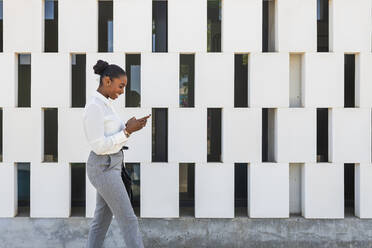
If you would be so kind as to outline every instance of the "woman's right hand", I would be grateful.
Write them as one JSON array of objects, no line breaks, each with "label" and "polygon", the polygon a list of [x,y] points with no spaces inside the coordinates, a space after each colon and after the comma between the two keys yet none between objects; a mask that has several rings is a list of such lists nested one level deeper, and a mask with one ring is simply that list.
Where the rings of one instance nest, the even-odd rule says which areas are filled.
[{"label": "woman's right hand", "polygon": [[139,130],[142,129],[143,125],[142,121],[137,120],[135,117],[130,118],[126,124],[126,128],[125,128],[128,133],[130,134]]}]

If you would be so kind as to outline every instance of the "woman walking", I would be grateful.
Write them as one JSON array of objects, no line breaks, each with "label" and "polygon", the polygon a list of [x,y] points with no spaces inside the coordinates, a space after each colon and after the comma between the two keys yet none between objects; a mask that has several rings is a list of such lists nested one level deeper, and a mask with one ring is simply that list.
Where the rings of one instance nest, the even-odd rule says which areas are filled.
[{"label": "woman walking", "polygon": [[87,162],[87,174],[91,184],[97,189],[96,200],[96,206],[93,219],[90,225],[87,244],[87,248],[101,248],[108,229],[114,215],[119,227],[127,248],[143,248],[142,236],[139,229],[138,221],[130,202],[128,195],[121,177],[121,173],[123,160],[123,153],[122,148],[127,141],[131,133],[135,132],[143,128],[146,124],[147,119],[151,115],[138,119],[132,117],[125,125],[113,108],[111,101],[116,99],[122,94],[127,83],[127,79],[126,72],[118,66],[98,59],[96,64],[93,68],[95,73],[100,75],[100,81],[98,89],[94,92],[92,97],[85,107],[83,116],[84,132],[91,149]]}]

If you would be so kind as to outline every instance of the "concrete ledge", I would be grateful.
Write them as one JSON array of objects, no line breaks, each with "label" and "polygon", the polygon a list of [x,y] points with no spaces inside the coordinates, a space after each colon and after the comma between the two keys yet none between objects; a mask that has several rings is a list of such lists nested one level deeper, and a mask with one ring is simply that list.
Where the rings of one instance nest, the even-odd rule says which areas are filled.
[{"label": "concrete ledge", "polygon": [[[216,248],[223,247],[273,247],[277,248],[300,247],[372,247],[372,220],[362,220],[351,216],[341,220],[310,220],[299,217],[292,217],[288,219],[250,219],[246,217],[240,217],[232,219],[197,219],[189,217],[175,219],[139,219],[140,227],[144,237],[145,247],[168,247],[173,248],[184,247],[212,247]],[[0,218],[0,247],[31,248],[29,247],[48,248],[53,247],[74,248],[85,247],[90,222],[92,218],[74,217],[63,219],[17,217],[13,218]],[[117,247],[123,247],[123,242],[116,221],[113,220],[106,237],[103,248]]]}]

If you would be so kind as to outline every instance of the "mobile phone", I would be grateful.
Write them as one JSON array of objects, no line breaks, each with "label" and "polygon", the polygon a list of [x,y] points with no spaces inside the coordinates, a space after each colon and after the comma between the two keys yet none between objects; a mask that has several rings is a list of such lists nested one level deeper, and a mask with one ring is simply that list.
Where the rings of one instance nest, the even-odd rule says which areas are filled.
[{"label": "mobile phone", "polygon": [[151,114],[148,115],[144,117],[140,119],[143,119],[144,120],[149,118],[151,115]]}]

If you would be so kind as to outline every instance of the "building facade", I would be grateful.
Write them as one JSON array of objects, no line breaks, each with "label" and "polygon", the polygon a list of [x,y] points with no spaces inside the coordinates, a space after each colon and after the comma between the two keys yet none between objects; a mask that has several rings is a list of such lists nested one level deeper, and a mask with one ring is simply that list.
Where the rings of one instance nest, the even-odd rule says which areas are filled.
[{"label": "building facade", "polygon": [[123,120],[152,114],[151,120],[143,130],[131,136],[124,155],[126,166],[133,178],[134,204],[137,215],[143,218],[177,218],[184,216],[199,218],[234,218],[238,216],[253,218],[288,218],[293,214],[307,218],[343,219],[346,213],[362,218],[372,218],[371,110],[372,106],[372,56],[371,52],[372,2],[368,0],[172,0],[165,1],[139,0],[99,1],[95,0],[0,0],[0,217],[67,218],[74,216],[93,217],[96,191],[87,178],[85,164],[90,150],[83,133],[82,115],[85,104],[99,83],[99,77],[93,73],[93,65],[100,59],[123,67],[129,76],[125,93],[112,103]]}]

